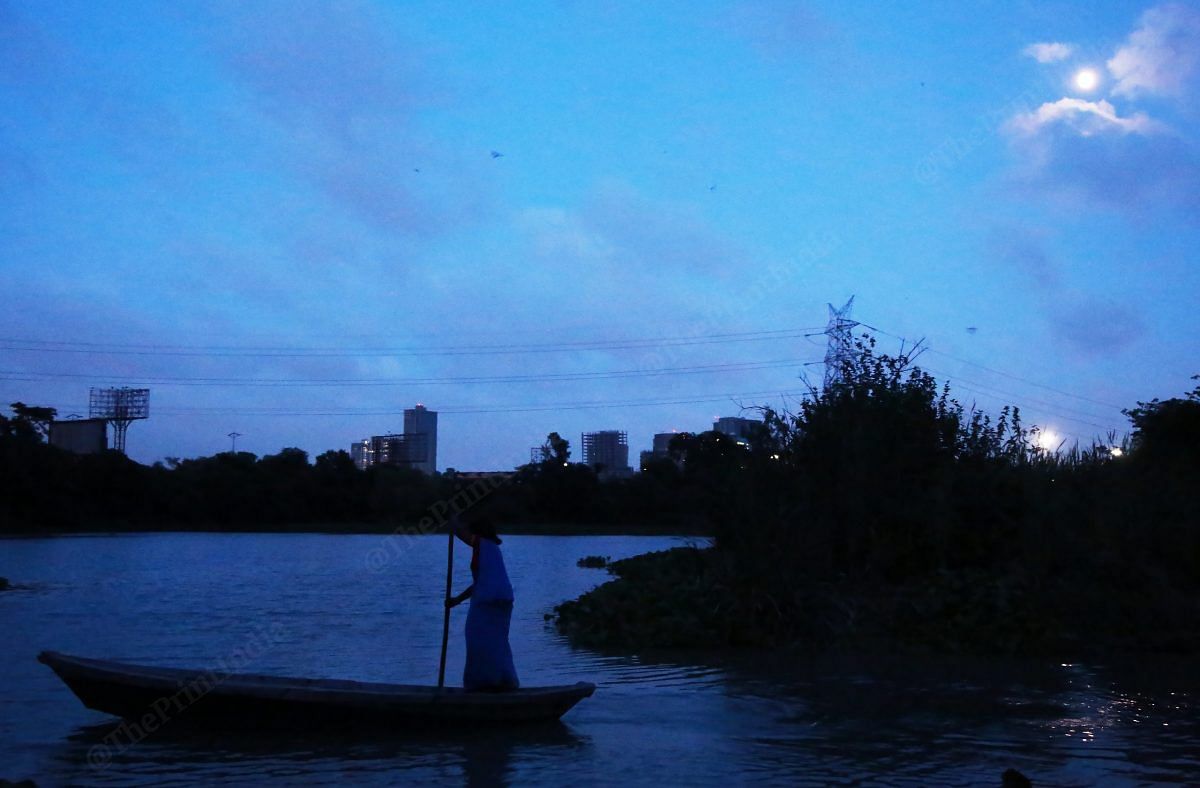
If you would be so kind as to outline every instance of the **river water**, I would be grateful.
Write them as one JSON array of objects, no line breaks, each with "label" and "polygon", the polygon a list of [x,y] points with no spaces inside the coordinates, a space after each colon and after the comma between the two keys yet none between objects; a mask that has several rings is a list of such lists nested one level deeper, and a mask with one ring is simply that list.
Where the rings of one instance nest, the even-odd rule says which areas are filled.
[{"label": "river water", "polygon": [[[35,656],[42,649],[165,666],[212,667],[251,655],[250,672],[435,684],[440,646],[446,541],[441,535],[402,540],[370,535],[142,534],[0,540],[0,572],[19,587],[0,594],[0,779],[35,779],[40,785],[389,784],[438,781],[453,784],[576,784],[999,785],[1002,770],[1016,767],[1040,785],[1198,784],[1200,780],[1200,674],[1194,660],[1130,659],[1111,664],[911,658],[805,659],[757,654],[668,654],[608,655],[571,648],[543,618],[556,605],[607,579],[606,572],[575,566],[585,555],[624,557],[688,542],[680,538],[510,536],[502,546],[517,595],[510,641],[524,686],[593,681],[599,689],[554,727],[452,733],[355,734],[352,738],[162,728],[129,748],[96,749],[113,727],[111,717],[87,710]],[[466,606],[455,610],[447,673],[450,683],[460,683]],[[466,550],[457,551],[456,590],[469,583]]]}]

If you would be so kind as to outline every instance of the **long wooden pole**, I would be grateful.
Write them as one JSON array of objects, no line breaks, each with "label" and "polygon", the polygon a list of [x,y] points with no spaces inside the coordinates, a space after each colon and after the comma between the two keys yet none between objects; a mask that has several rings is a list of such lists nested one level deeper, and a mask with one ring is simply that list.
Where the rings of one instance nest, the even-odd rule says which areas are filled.
[{"label": "long wooden pole", "polygon": [[448,544],[445,601],[443,631],[438,679],[438,688],[444,687],[444,683],[448,641],[450,617],[450,608],[448,604],[451,599],[452,591],[452,580],[455,531],[453,520],[449,526],[449,540]]}]

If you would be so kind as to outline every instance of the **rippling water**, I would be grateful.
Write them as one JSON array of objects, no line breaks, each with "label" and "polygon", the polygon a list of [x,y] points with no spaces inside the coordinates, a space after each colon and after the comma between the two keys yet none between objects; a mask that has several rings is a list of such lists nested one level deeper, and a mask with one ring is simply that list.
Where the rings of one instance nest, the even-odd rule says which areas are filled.
[{"label": "rippling water", "polygon": [[[1200,775],[1200,678],[1195,661],[1158,659],[1096,665],[1035,661],[768,658],[761,655],[603,654],[571,648],[543,619],[554,605],[608,579],[602,570],[580,569],[575,562],[586,554],[622,557],[686,542],[675,538],[510,536],[503,548],[517,595],[511,640],[524,686],[593,680],[600,688],[554,727],[450,734],[355,734],[354,738],[160,730],[101,764],[89,763],[88,753],[112,728],[111,718],[85,709],[35,656],[42,648],[150,664],[208,667],[232,658],[269,624],[278,637],[246,668],[255,672],[425,684],[436,683],[446,542],[440,535],[387,542],[380,536],[153,534],[0,541],[0,573],[20,586],[0,596],[0,779],[34,778],[41,784],[257,784],[263,782],[385,784],[434,780],[484,785],[503,783],[765,783],[827,785],[997,785],[1004,768],[1017,767],[1040,785],[1195,783]],[[462,676],[464,607],[455,611],[447,674],[453,684]],[[456,589],[469,583],[465,550],[457,551]]]}]

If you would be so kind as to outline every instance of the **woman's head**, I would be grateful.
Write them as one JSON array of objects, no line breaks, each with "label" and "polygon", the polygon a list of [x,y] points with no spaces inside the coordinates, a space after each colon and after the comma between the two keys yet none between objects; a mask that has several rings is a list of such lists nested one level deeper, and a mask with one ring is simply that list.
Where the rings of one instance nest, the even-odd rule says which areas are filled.
[{"label": "woman's head", "polygon": [[502,543],[497,533],[494,521],[485,515],[472,517],[468,522],[468,527],[471,532],[478,536],[490,539],[497,544]]}]

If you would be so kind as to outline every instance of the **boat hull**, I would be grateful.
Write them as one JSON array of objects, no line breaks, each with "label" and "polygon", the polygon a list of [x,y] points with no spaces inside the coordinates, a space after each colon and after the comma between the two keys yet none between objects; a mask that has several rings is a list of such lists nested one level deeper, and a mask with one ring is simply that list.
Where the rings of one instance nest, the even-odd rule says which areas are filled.
[{"label": "boat hull", "polygon": [[37,659],[51,668],[87,707],[154,727],[174,719],[193,724],[284,728],[343,727],[356,724],[410,726],[547,722],[561,717],[579,701],[594,694],[595,685],[583,682],[572,685],[528,688],[505,692],[467,692],[461,689],[323,679],[293,678],[135,665],[43,652]]}]

